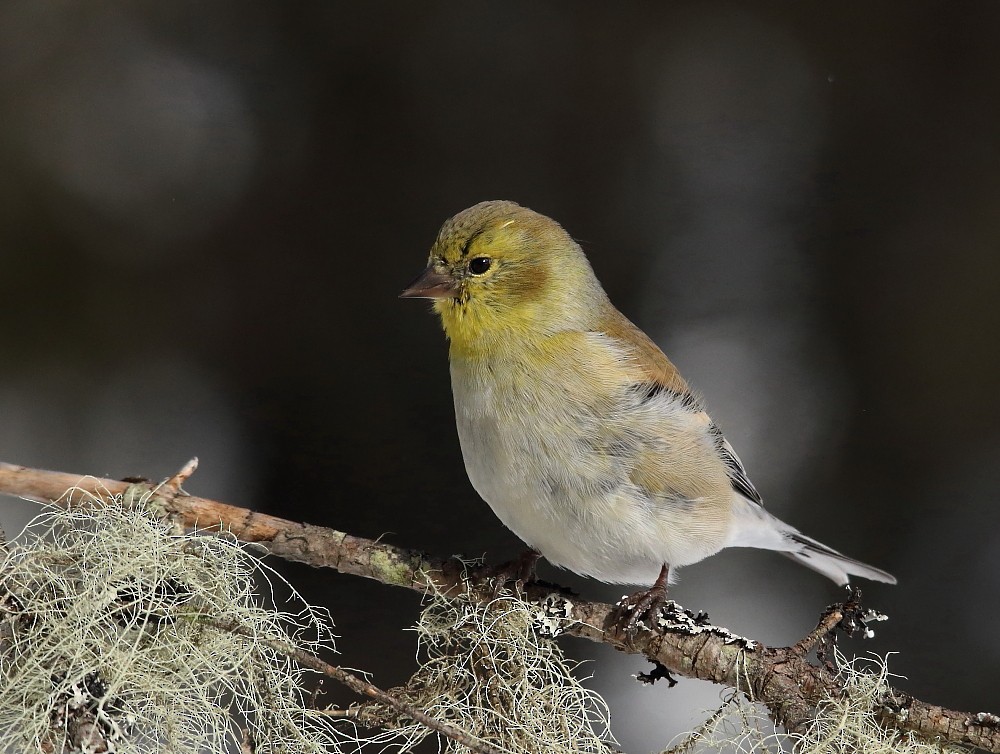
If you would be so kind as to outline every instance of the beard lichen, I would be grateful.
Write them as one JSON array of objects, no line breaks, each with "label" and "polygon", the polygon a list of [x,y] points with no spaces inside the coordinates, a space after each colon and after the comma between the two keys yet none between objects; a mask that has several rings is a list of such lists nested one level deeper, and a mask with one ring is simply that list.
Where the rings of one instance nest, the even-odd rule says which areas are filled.
[{"label": "beard lichen", "polygon": [[[512,754],[545,752],[553,754],[583,753],[606,754],[613,750],[606,702],[595,692],[585,688],[575,676],[580,665],[565,658],[557,642],[539,636],[537,608],[506,593],[485,604],[477,604],[467,597],[449,598],[430,593],[416,627],[419,669],[406,685],[391,692],[441,720],[448,721],[498,749]],[[418,725],[405,725],[381,734],[378,743],[394,743],[406,751],[431,733]],[[359,709],[359,721],[380,722],[384,710],[374,705]],[[450,754],[467,753],[468,748],[442,738],[440,748]]]},{"label": "beard lichen", "polygon": [[199,752],[249,746],[254,752],[330,752],[330,725],[305,708],[304,671],[261,640],[280,641],[311,652],[333,648],[328,615],[291,594],[296,613],[276,609],[271,585],[275,575],[232,537],[180,533],[142,507],[117,500],[99,502],[74,489],[70,507],[50,506],[0,553],[0,740],[5,750],[92,754],[119,752]]},{"label": "beard lichen", "polygon": [[970,754],[968,749],[922,738],[913,732],[902,733],[878,723],[889,689],[888,657],[872,656],[848,660],[838,649],[833,650],[842,692],[824,699],[816,706],[814,717],[801,733],[790,733],[777,728],[769,718],[766,709],[736,689],[727,691],[723,703],[697,730],[680,736],[681,740],[660,754],[779,754],[784,751],[793,754],[842,754],[849,752],[868,754]]}]

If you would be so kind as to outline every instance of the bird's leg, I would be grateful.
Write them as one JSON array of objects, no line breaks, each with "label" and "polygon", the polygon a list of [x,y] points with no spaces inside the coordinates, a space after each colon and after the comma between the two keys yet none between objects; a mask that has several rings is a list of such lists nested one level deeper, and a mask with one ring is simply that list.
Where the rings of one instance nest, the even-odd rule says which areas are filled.
[{"label": "bird's leg", "polygon": [[619,604],[619,611],[618,626],[630,635],[634,635],[638,629],[638,623],[645,617],[649,617],[652,624],[660,609],[666,602],[669,571],[669,564],[664,563],[659,574],[654,583],[649,589],[639,591],[623,598]]},{"label": "bird's leg", "polygon": [[515,559],[491,569],[490,575],[495,578],[494,587],[494,599],[508,583],[513,583],[515,592],[523,591],[526,584],[535,578],[535,567],[542,554],[533,548],[529,548]]},{"label": "bird's leg", "polygon": [[520,554],[516,562],[518,567],[516,582],[521,588],[530,581],[534,580],[536,566],[538,561],[541,557],[541,553],[533,548],[529,548]]}]

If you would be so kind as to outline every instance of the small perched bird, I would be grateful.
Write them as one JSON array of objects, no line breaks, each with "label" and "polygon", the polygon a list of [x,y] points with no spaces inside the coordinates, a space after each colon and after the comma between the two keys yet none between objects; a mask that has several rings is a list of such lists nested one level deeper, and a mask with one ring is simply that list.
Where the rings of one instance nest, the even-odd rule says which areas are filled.
[{"label": "small perched bird", "polygon": [[673,364],[654,343],[611,304],[579,245],[554,220],[509,201],[487,201],[447,219],[432,247],[426,269],[401,295],[408,298],[432,298],[450,343],[450,366],[458,432],[467,471],[472,484],[506,526],[555,565],[610,583],[652,585],[635,604],[646,609],[665,598],[670,569],[695,563],[727,547],[754,547],[778,551],[844,586],[852,575],[889,583],[897,581],[888,573],[850,558],[806,536],[766,511],[740,460]]}]

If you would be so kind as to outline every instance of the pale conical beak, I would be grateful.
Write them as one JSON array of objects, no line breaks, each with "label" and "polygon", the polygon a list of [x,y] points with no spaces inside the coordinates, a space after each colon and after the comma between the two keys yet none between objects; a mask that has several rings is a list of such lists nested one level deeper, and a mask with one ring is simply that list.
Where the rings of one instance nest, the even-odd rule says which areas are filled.
[{"label": "pale conical beak", "polygon": [[438,299],[454,297],[458,292],[458,283],[452,276],[438,272],[432,267],[428,267],[400,294],[400,298],[417,298]]}]

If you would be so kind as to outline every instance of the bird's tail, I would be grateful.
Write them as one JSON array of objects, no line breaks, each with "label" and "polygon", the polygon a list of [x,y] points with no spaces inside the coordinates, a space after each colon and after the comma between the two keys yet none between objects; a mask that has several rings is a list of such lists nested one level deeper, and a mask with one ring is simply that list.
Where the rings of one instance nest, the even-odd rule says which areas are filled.
[{"label": "bird's tail", "polygon": [[857,576],[871,580],[892,584],[897,584],[896,578],[887,572],[849,557],[825,545],[802,534],[793,528],[785,532],[786,537],[794,548],[781,552],[786,556],[828,577],[840,585],[848,584],[851,576]]},{"label": "bird's tail", "polygon": [[807,567],[824,575],[840,585],[848,584],[851,576],[892,584],[898,583],[896,578],[887,572],[849,557],[807,536],[773,516],[756,503],[739,496],[733,505],[733,521],[727,546],[755,547],[777,551]]}]

